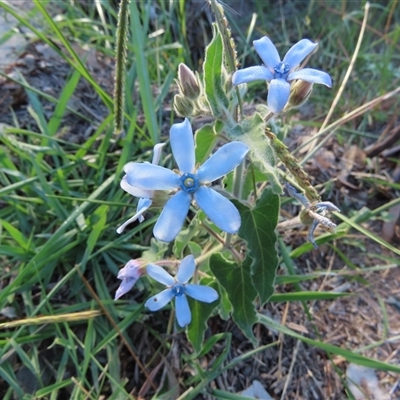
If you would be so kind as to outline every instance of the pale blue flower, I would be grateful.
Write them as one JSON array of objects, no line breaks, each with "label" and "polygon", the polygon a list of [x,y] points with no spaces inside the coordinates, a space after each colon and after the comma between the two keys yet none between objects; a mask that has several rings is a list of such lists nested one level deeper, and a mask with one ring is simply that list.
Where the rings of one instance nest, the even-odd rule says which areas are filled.
[{"label": "pale blue flower", "polygon": [[301,80],[313,83],[323,84],[329,87],[332,87],[332,81],[329,75],[325,72],[316,69],[306,68],[296,70],[302,61],[319,45],[307,39],[303,39],[291,47],[282,61],[275,46],[267,36],[253,42],[256,51],[262,60],[264,64],[260,66],[249,67],[235,72],[232,78],[233,85],[241,84],[258,80],[264,80],[269,82],[268,95],[267,101],[268,107],[273,113],[278,113],[283,110],[289,98],[291,85],[290,82],[294,80]]},{"label": "pale blue flower", "polygon": [[147,274],[157,281],[167,286],[165,290],[147,300],[145,306],[151,311],[157,311],[163,307],[175,297],[175,306],[177,322],[183,328],[191,322],[191,312],[188,301],[186,296],[189,296],[196,300],[207,303],[210,303],[218,299],[218,293],[212,288],[207,286],[194,284],[188,284],[195,271],[196,266],[193,255],[189,255],[181,261],[175,279],[162,268],[153,264],[147,265]]},{"label": "pale blue flower", "polygon": [[132,259],[119,271],[117,278],[123,281],[122,282],[116,292],[114,300],[118,299],[127,292],[132,289],[132,288],[143,273],[140,262]]},{"label": "pale blue flower", "polygon": [[[127,180],[126,174],[122,179],[120,184],[121,188],[130,194],[136,197],[140,197],[137,207],[136,214],[125,222],[116,230],[119,235],[123,232],[127,225],[137,220],[139,220],[140,223],[144,221],[143,213],[152,205],[152,198],[154,195],[154,191],[150,190],[146,191],[135,187],[129,184]],[[158,144],[154,146],[152,164],[158,165],[161,155],[162,147],[166,144]]]},{"label": "pale blue flower", "polygon": [[[191,126],[187,118],[181,123],[174,124],[170,131],[170,141],[173,155],[180,171],[172,171],[163,167],[147,163],[141,163],[131,162],[125,165],[126,181],[130,186],[142,190],[145,194],[157,190],[174,192],[173,196],[167,201],[158,219],[153,231],[155,237],[159,240],[169,242],[173,240],[181,230],[193,198],[198,205],[203,210],[210,220],[222,230],[231,233],[236,233],[240,227],[241,221],[240,214],[234,205],[226,198],[208,186],[208,184],[224,176],[238,166],[244,159],[249,149],[247,145],[241,142],[235,141],[224,145],[220,148],[199,168],[195,168],[195,155],[194,140]],[[150,195],[140,197],[151,197]]]}]

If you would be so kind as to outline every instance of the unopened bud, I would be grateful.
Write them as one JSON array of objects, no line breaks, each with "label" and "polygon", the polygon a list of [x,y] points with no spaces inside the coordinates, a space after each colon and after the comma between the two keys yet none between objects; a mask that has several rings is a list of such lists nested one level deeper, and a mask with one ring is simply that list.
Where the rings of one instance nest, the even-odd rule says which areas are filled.
[{"label": "unopened bud", "polygon": [[291,88],[290,96],[286,108],[285,106],[286,112],[290,108],[300,107],[302,105],[307,101],[312,91],[313,83],[308,82],[301,80],[297,80]]},{"label": "unopened bud", "polygon": [[302,223],[307,226],[312,224],[314,220],[310,215],[307,209],[302,209],[300,212],[299,216]]},{"label": "unopened bud", "polygon": [[192,115],[193,111],[193,103],[187,98],[179,94],[176,94],[174,98],[174,108],[176,112],[179,116],[185,117],[189,117]]},{"label": "unopened bud", "polygon": [[122,296],[132,289],[132,288],[140,277],[146,273],[146,269],[145,268],[148,263],[142,259],[133,259],[128,261],[128,262],[119,272],[117,278],[123,281],[122,282],[116,292],[115,296],[115,300],[118,300]]},{"label": "unopened bud", "polygon": [[200,95],[200,85],[198,80],[195,74],[184,64],[180,63],[178,67],[178,74],[179,84],[183,95],[191,100],[196,100]]}]

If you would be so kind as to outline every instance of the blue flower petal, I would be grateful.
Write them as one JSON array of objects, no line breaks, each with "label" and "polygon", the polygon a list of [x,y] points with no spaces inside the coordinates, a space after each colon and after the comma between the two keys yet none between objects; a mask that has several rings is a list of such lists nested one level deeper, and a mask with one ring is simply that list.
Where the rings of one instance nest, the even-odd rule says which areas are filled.
[{"label": "blue flower petal", "polygon": [[169,242],[173,240],[179,233],[182,227],[189,209],[191,200],[191,195],[181,190],[168,200],[158,219],[153,231],[154,236],[159,240]]},{"label": "blue flower petal", "polygon": [[230,172],[242,162],[249,150],[248,146],[241,142],[235,141],[226,144],[217,150],[198,170],[196,174],[201,183],[213,182],[213,181],[218,179]]},{"label": "blue flower petal", "polygon": [[316,203],[314,207],[318,210],[319,209],[324,209],[324,210],[340,212],[340,210],[337,206],[332,203],[328,201],[326,202],[320,202]]},{"label": "blue flower petal", "polygon": [[145,306],[146,307],[151,311],[157,311],[163,307],[169,302],[171,301],[174,296],[173,290],[171,289],[167,289],[151,297],[146,301]]},{"label": "blue flower petal", "polygon": [[264,63],[273,74],[274,72],[274,68],[279,64],[281,60],[278,52],[275,46],[270,39],[266,35],[264,37],[258,40],[252,41],[256,51]]},{"label": "blue flower petal", "polygon": [[146,219],[143,217],[143,213],[151,206],[152,202],[152,199],[140,198],[138,202],[137,209],[137,214],[139,214],[138,218],[139,222],[142,222]]},{"label": "blue flower petal", "polygon": [[282,111],[286,104],[289,98],[290,92],[290,83],[283,79],[275,79],[270,82],[268,90],[268,94],[267,103],[269,110],[274,113],[278,113]]},{"label": "blue flower petal", "polygon": [[222,230],[231,233],[235,233],[239,230],[241,222],[241,218],[239,213],[235,206],[226,198],[209,187],[202,186],[194,193],[194,197],[199,207],[203,210],[210,220]]},{"label": "blue flower petal", "polygon": [[147,273],[150,277],[159,282],[167,286],[173,286],[175,283],[175,279],[167,272],[161,267],[154,264],[148,264],[146,268]]},{"label": "blue flower petal", "polygon": [[132,278],[138,278],[142,275],[141,268],[140,270],[141,265],[139,261],[135,259],[130,259],[126,264],[118,273],[117,278],[123,280],[121,279]]},{"label": "blue flower petal", "polygon": [[270,72],[268,68],[264,66],[253,66],[239,70],[234,73],[232,77],[232,84],[237,85],[249,82],[260,80],[264,80],[268,81],[274,78],[274,74]]},{"label": "blue flower petal", "polygon": [[[172,171],[163,167],[147,163],[142,163],[130,162],[124,166],[124,170],[126,173],[126,179],[129,185],[146,190],[172,190],[178,188],[181,180],[178,175]],[[145,195],[140,197],[146,197]]]},{"label": "blue flower petal", "polygon": [[188,301],[185,295],[184,294],[176,297],[175,300],[176,316],[178,324],[183,328],[191,322],[191,311],[189,307]]},{"label": "blue flower petal", "polygon": [[150,207],[152,203],[152,199],[141,198],[139,200],[136,214],[130,218],[117,228],[116,233],[121,234],[127,226],[137,220],[139,220],[139,222],[143,222],[144,218],[142,214]]},{"label": "blue flower petal", "polygon": [[310,68],[304,68],[289,74],[287,79],[288,81],[300,79],[304,81],[312,83],[323,84],[329,87],[332,87],[332,81],[330,75],[326,72]]},{"label": "blue flower petal", "polygon": [[313,245],[314,249],[318,249],[318,246],[314,238],[314,232],[317,227],[319,223],[318,221],[314,220],[313,221],[309,229],[308,235],[308,239],[312,245]]},{"label": "blue flower petal", "polygon": [[290,69],[297,67],[318,45],[317,43],[314,43],[307,39],[302,39],[290,48],[286,54],[283,60],[284,63],[289,65]]},{"label": "blue flower petal", "polygon": [[192,129],[189,121],[186,117],[182,123],[173,124],[170,130],[170,141],[173,154],[180,171],[183,173],[192,173],[194,169],[195,163],[195,158],[194,141]]},{"label": "blue flower petal", "polygon": [[123,279],[115,294],[114,300],[117,300],[122,296],[132,289],[132,288],[135,284],[137,282],[138,278],[126,278],[124,279]]},{"label": "blue flower petal", "polygon": [[137,260],[129,260],[125,266],[119,271],[117,278],[123,281],[122,282],[116,292],[114,300],[116,300],[129,291],[135,284],[142,274],[141,265]]},{"label": "blue flower petal", "polygon": [[196,266],[193,255],[188,255],[182,260],[178,269],[177,275],[176,277],[178,282],[184,284],[188,282],[195,272]]},{"label": "blue flower petal", "polygon": [[219,296],[217,291],[214,289],[210,287],[202,285],[191,284],[187,284],[186,286],[185,284],[185,293],[189,296],[199,301],[210,303],[218,299]]},{"label": "blue flower petal", "polygon": [[138,197],[148,198],[152,198],[154,192],[151,190],[146,190],[131,186],[128,182],[127,180],[127,176],[125,175],[122,179],[120,183],[121,188],[128,193],[133,196]]},{"label": "blue flower petal", "polygon": [[153,149],[153,155],[152,164],[158,165],[161,155],[162,149],[165,145],[165,143],[158,143],[160,144],[156,144]]}]

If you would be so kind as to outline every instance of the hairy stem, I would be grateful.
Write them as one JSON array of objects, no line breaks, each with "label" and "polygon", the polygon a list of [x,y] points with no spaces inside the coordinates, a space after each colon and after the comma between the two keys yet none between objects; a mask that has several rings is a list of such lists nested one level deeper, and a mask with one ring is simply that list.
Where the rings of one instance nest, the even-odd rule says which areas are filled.
[{"label": "hairy stem", "polygon": [[129,8],[128,8],[130,0],[121,0],[118,18],[116,49],[115,85],[114,94],[114,132],[117,136],[123,129],[125,100],[125,76],[127,53],[127,40],[128,28]]},{"label": "hairy stem", "polygon": [[311,184],[309,178],[307,174],[294,156],[291,155],[286,145],[276,137],[277,136],[266,127],[265,132],[266,136],[270,139],[271,145],[279,158],[291,173],[301,188],[305,191],[306,195],[310,202],[320,201],[320,197],[318,193],[315,189]]}]

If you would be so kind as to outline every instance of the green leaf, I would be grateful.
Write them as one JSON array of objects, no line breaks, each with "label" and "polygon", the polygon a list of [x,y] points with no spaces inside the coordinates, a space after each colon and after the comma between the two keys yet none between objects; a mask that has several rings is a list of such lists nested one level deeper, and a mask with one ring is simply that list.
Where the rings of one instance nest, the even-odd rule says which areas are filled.
[{"label": "green leaf", "polygon": [[54,136],[59,128],[63,118],[67,109],[68,103],[76,88],[79,82],[81,74],[77,68],[73,72],[69,80],[65,85],[62,91],[53,114],[48,124],[48,129],[50,136]]},{"label": "green leaf", "polygon": [[107,219],[107,215],[109,210],[109,205],[100,205],[90,217],[92,229],[88,238],[87,243],[87,250],[90,254],[92,252],[101,234],[104,229]]},{"label": "green leaf", "polygon": [[382,238],[377,235],[376,235],[369,230],[363,227],[358,223],[347,217],[335,211],[334,215],[349,225],[363,234],[367,237],[375,241],[381,245],[392,251],[397,254],[400,255],[400,250],[396,248]]},{"label": "green leaf", "polygon": [[247,199],[252,192],[254,192],[254,188],[258,182],[265,182],[267,179],[267,175],[261,171],[259,167],[256,165],[252,163],[246,170],[244,177],[243,183],[242,194],[242,198]]},{"label": "green leaf", "polygon": [[154,238],[152,238],[150,242],[150,247],[142,253],[142,258],[143,258],[149,262],[153,262],[158,261],[158,260],[163,258],[166,251],[168,247],[168,244],[164,242],[159,241]]},{"label": "green leaf", "polygon": [[85,65],[82,59],[76,53],[67,37],[62,33],[58,23],[50,15],[46,9],[44,1],[34,0],[35,5],[42,14],[45,20],[56,35],[59,41],[64,45],[66,52],[61,50],[59,46],[53,40],[49,39],[49,34],[46,34],[37,29],[25,19],[11,8],[2,3],[1,1],[0,6],[5,9],[17,19],[22,24],[26,26],[31,30],[42,40],[46,43],[71,65],[75,69],[79,70],[80,73],[93,87],[109,109],[112,110],[112,99],[101,87],[92,76]]},{"label": "green leaf", "polygon": [[[255,187],[257,183],[267,181],[268,179],[267,175],[260,170],[256,164],[251,163],[244,173],[243,180],[243,184],[241,197],[244,199],[248,199],[249,195],[253,192]],[[231,172],[224,177],[223,180],[224,189],[228,192],[233,193],[234,177],[234,172]]]},{"label": "green leaf", "polygon": [[2,219],[0,219],[0,228],[3,227],[21,248],[26,251],[31,250],[32,250],[31,244],[29,240],[16,228],[6,221]]},{"label": "green leaf", "polygon": [[324,292],[306,291],[304,292],[300,292],[282,293],[276,294],[271,296],[269,300],[271,302],[281,302],[304,301],[325,300],[329,300],[351,295],[351,293],[331,292]]},{"label": "green leaf", "polygon": [[215,131],[214,126],[210,124],[207,124],[202,126],[199,130],[196,131],[195,138],[196,145],[195,150],[195,155],[196,163],[202,164],[208,157],[212,151],[216,143],[217,139],[217,135]]},{"label": "green leaf", "polygon": [[146,122],[153,145],[160,141],[160,131],[158,125],[150,81],[147,59],[145,50],[147,37],[145,28],[141,24],[138,6],[136,2],[132,1],[130,5],[131,38],[133,50],[135,56],[136,66],[139,84],[139,91]]},{"label": "green leaf", "polygon": [[218,290],[220,298],[219,301],[220,299],[218,310],[219,317],[226,321],[230,319],[231,313],[233,308],[232,305],[229,300],[228,295],[226,291],[223,286],[219,285],[219,290]]},{"label": "green leaf", "polygon": [[194,218],[191,222],[189,226],[181,231],[175,239],[173,247],[173,252],[178,259],[184,258],[184,251],[188,245],[191,251],[190,244],[192,240],[196,233],[199,229],[197,218]]},{"label": "green leaf", "polygon": [[[240,124],[243,135],[240,139],[250,147],[251,159],[260,166],[260,170],[267,176],[268,181],[272,187],[274,193],[279,194],[283,193],[278,172],[276,165],[276,158],[275,153],[269,141],[265,135],[265,131],[266,125],[261,115],[256,112],[251,116],[244,119]],[[234,132],[230,131],[230,135],[234,135]]]},{"label": "green leaf", "polygon": [[[204,339],[204,335],[205,331],[208,327],[207,322],[212,313],[215,308],[219,303],[219,299],[214,302],[210,303],[206,303],[194,300],[189,297],[189,302],[192,315],[192,319],[187,331],[187,335],[188,339],[191,343],[197,353],[199,353],[202,349],[202,343]],[[201,280],[200,284],[205,285],[218,289],[218,284],[214,281],[208,278],[206,278]]]},{"label": "green leaf", "polygon": [[222,80],[223,72],[223,42],[220,33],[216,30],[214,24],[214,38],[206,49],[205,59],[203,68],[204,76],[204,84],[206,97],[209,103],[214,116],[218,117],[219,116],[224,115],[229,106],[228,100],[223,88]]},{"label": "green leaf", "polygon": [[275,233],[275,229],[278,221],[280,202],[279,196],[273,193],[271,189],[267,188],[257,202],[254,208],[250,208],[237,201],[235,203],[242,217],[242,223],[239,232],[239,236],[247,241],[248,255],[252,260],[251,266],[252,278],[253,283],[261,299],[261,303],[265,303],[273,293],[273,288],[275,276],[275,272],[278,264],[278,258],[276,248],[276,244],[277,238]]},{"label": "green leaf", "polygon": [[257,293],[252,283],[250,272],[250,264],[247,260],[240,266],[228,261],[219,254],[213,254],[210,259],[210,268],[214,275],[227,293],[233,308],[232,317],[235,322],[249,339],[255,344],[257,341],[252,331],[252,327],[257,321],[255,309],[253,303]]}]

